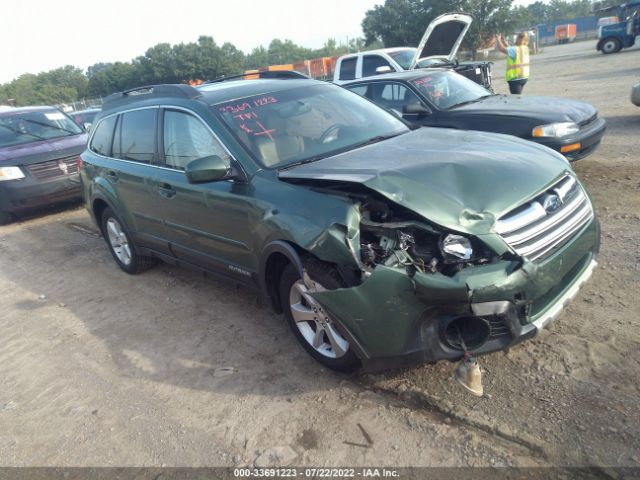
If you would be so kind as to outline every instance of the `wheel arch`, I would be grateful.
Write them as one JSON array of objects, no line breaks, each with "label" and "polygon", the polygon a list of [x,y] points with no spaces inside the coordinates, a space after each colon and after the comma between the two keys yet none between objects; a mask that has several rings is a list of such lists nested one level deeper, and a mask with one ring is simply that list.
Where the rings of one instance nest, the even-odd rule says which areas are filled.
[{"label": "wheel arch", "polygon": [[278,291],[278,283],[281,275],[285,267],[289,264],[294,265],[302,277],[304,269],[301,258],[301,253],[298,248],[288,242],[281,240],[275,240],[266,245],[263,250],[261,255],[258,274],[260,287],[265,297],[269,298],[272,306],[276,313],[282,313],[283,310],[280,301]]}]

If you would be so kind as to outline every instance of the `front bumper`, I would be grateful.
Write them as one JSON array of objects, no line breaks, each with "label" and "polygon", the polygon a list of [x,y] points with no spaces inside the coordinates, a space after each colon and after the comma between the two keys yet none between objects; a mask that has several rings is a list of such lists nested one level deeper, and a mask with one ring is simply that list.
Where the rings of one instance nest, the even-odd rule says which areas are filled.
[{"label": "front bumper", "polygon": [[0,182],[0,211],[11,213],[17,213],[52,205],[81,199],[81,192],[78,174],[59,177],[45,181],[38,180],[29,175],[21,179]]},{"label": "front bumper", "polygon": [[459,345],[453,344],[447,336],[448,326],[458,319],[470,319],[488,324],[489,334],[484,343],[469,349],[476,356],[504,349],[536,335],[538,331],[551,323],[590,277],[596,265],[596,257],[599,246],[599,226],[595,218],[567,244],[562,247],[552,256],[538,263],[502,260],[488,265],[469,267],[450,277],[439,274],[417,274],[412,278],[402,269],[377,266],[369,278],[357,287],[321,292],[312,295],[332,314],[362,361],[365,368],[371,370],[443,360],[456,360],[464,356],[464,349]]},{"label": "front bumper", "polygon": [[[584,126],[575,134],[559,138],[543,138],[539,137],[535,138],[531,138],[531,140],[546,146],[562,154],[570,161],[576,161],[586,157],[594,152],[599,145],[606,130],[606,123],[604,119],[599,118]],[[564,147],[568,146],[580,143],[580,147],[576,150],[564,153],[560,150]]]}]

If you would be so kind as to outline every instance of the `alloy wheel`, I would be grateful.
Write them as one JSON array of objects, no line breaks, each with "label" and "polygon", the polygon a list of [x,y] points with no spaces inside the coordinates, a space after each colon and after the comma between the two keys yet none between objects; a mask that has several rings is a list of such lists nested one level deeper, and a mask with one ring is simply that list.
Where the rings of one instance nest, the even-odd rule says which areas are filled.
[{"label": "alloy wheel", "polygon": [[119,222],[115,218],[111,217],[106,221],[106,227],[109,243],[114,253],[120,262],[127,266],[132,262],[131,248],[127,236]]},{"label": "alloy wheel", "polygon": [[291,313],[297,327],[304,338],[315,351],[328,358],[339,358],[344,356],[349,348],[349,342],[338,332],[329,314],[324,310],[320,304],[311,297],[310,293],[314,292],[325,291],[324,287],[311,279],[305,272],[304,278],[297,281],[291,287],[289,296]]}]

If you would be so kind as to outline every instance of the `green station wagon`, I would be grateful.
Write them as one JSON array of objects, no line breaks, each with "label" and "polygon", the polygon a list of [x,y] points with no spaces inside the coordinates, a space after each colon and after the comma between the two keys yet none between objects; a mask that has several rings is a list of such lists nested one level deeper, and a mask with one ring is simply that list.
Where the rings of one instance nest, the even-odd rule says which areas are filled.
[{"label": "green station wagon", "polygon": [[108,96],[82,156],[81,178],[86,206],[99,227],[116,262],[127,273],[138,273],[159,260],[202,269],[257,288],[288,321],[297,339],[316,360],[335,370],[378,369],[410,363],[460,359],[467,352],[477,355],[503,349],[533,336],[555,318],[593,272],[599,243],[599,228],[590,199],[563,156],[543,146],[505,135],[434,128],[414,129],[362,97],[332,84],[302,79],[258,79],[215,82],[196,88],[183,85],[158,85]]}]

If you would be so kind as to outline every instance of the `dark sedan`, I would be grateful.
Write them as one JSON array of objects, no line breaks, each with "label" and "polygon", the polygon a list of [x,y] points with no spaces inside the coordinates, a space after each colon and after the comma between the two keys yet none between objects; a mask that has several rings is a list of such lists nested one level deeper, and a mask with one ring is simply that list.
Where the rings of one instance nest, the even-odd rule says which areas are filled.
[{"label": "dark sedan", "polygon": [[84,149],[86,141],[86,133],[66,115],[53,107],[26,107],[0,111],[0,225],[11,222],[15,217],[15,213],[72,200],[80,199],[81,195],[78,174],[79,155]]},{"label": "dark sedan", "polygon": [[493,132],[513,135],[542,144],[561,153],[570,161],[581,159],[592,153],[598,147],[606,128],[605,120],[598,118],[598,111],[592,105],[578,101],[560,98],[536,96],[511,96],[494,94],[472,81],[451,71],[439,70],[428,71],[422,70],[381,75],[344,84],[342,86],[368,98],[379,105],[393,111],[408,121],[418,125]]}]

